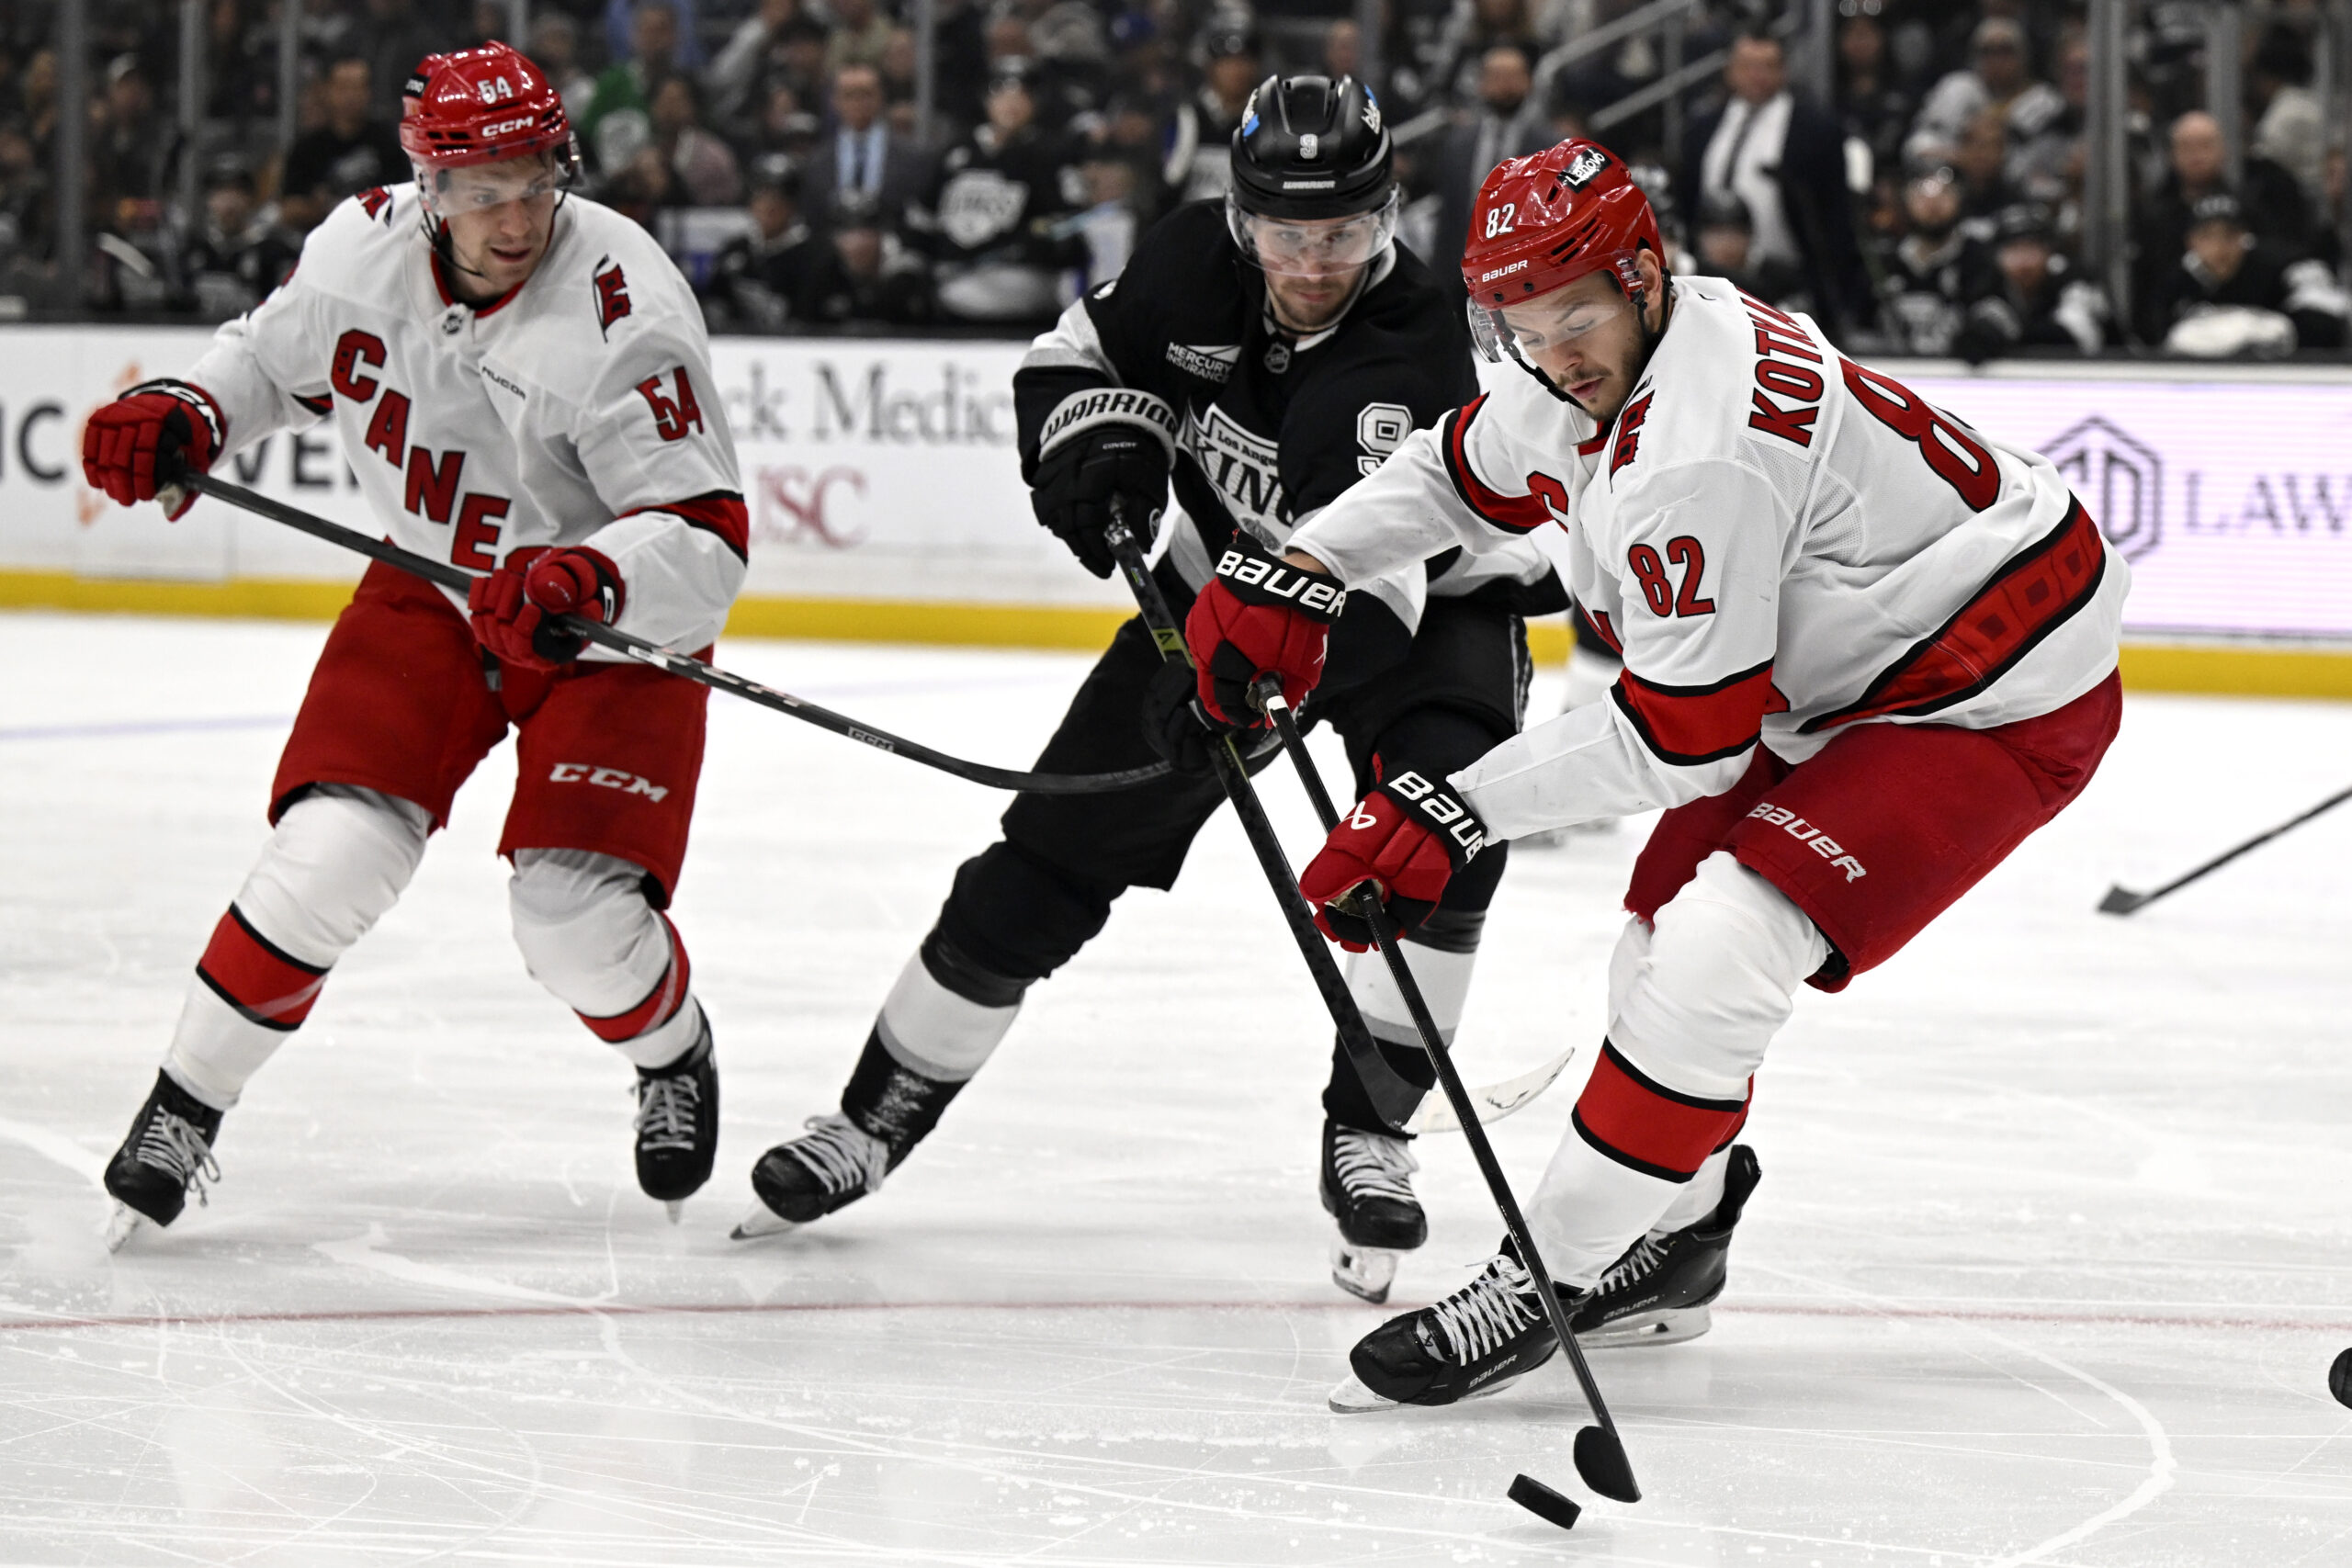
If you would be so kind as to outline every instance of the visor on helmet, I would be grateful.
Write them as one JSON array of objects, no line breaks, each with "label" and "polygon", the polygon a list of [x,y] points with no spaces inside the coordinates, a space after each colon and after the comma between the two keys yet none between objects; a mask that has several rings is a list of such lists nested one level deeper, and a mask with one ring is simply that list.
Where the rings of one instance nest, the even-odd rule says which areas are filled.
[{"label": "visor on helmet", "polygon": [[1393,186],[1380,208],[1351,217],[1316,220],[1279,218],[1247,211],[1229,195],[1226,203],[1229,231],[1244,257],[1265,272],[1291,276],[1329,276],[1363,266],[1375,258],[1394,239],[1399,209],[1399,194]]},{"label": "visor on helmet", "polygon": [[1468,322],[1474,346],[1482,358],[1490,363],[1515,362],[1549,387],[1555,385],[1535,361],[1544,351],[1576,342],[1632,307],[1621,292],[1600,298],[1570,299],[1563,288],[1497,309],[1474,299],[1467,302]]},{"label": "visor on helmet", "polygon": [[526,201],[558,193],[571,186],[577,166],[574,161],[550,149],[492,163],[435,167],[418,164],[413,165],[423,206],[429,214],[445,219],[458,212],[487,209],[514,201]]}]

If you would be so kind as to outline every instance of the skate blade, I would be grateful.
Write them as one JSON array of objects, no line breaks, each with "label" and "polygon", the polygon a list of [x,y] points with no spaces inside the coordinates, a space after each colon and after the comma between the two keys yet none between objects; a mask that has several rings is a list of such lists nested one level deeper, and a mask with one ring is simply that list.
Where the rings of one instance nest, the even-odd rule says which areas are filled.
[{"label": "skate blade", "polygon": [[1392,1249],[1358,1247],[1342,1239],[1333,1244],[1331,1279],[1340,1288],[1363,1301],[1375,1305],[1386,1303],[1398,1265],[1399,1254]]},{"label": "skate blade", "polygon": [[798,1224],[777,1215],[763,1203],[755,1202],[754,1206],[730,1232],[730,1240],[748,1241],[783,1234],[799,1228]]},{"label": "skate blade", "polygon": [[1596,1330],[1577,1335],[1579,1345],[1589,1349],[1672,1344],[1698,1337],[1712,1329],[1711,1314],[1706,1305],[1631,1314]]},{"label": "skate blade", "polygon": [[1374,1393],[1351,1372],[1343,1382],[1332,1390],[1327,1400],[1328,1406],[1334,1414],[1348,1415],[1397,1408],[1400,1403]]},{"label": "skate blade", "polygon": [[683,1200],[665,1201],[664,1205],[669,1223],[674,1226],[682,1223],[684,1204]]},{"label": "skate blade", "polygon": [[144,1216],[117,1201],[101,1232],[107,1250],[110,1253],[119,1252],[130,1237],[145,1223]]}]

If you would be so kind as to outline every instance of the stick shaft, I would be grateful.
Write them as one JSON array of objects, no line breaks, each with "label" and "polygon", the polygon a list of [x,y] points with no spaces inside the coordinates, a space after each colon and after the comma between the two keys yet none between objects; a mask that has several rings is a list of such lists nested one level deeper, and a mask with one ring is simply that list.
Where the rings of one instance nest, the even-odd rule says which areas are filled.
[{"label": "stick shaft", "polygon": [[[1401,1077],[1381,1054],[1301,894],[1277,836],[1255,790],[1234,739],[1227,735],[1209,751],[1220,783],[1267,877],[1289,929],[1337,1030],[1341,1048],[1356,1071],[1375,1111],[1392,1129],[1399,1129],[1418,1108],[1425,1091]],[[1182,633],[1147,563],[1139,540],[1116,511],[1106,536],[1112,553],[1137,602],[1138,611],[1165,661],[1192,664]]]},{"label": "stick shaft", "polygon": [[[1476,1164],[1535,1287],[1542,1304],[1598,1424],[1615,1438],[1616,1428],[1506,1177],[1498,1160],[1398,942],[1382,932],[1377,899],[1368,888],[1358,892],[1358,912],[1367,922],[1447,1098],[1455,1111]],[[1265,704],[1327,832],[1339,825],[1338,811],[1286,704],[1276,693]]]},{"label": "stick shaft", "polygon": [[2352,787],[2347,787],[2292,818],[2243,842],[2155,889],[2139,897],[2132,908],[2132,912],[2199,879],[2256,848],[2352,798]]},{"label": "stick shaft", "polygon": [[[735,696],[910,761],[992,788],[1042,794],[1092,794],[1123,790],[1167,775],[1166,764],[1095,775],[1040,773],[1002,769],[954,757],[595,621],[563,615],[558,623],[594,643],[672,674]],[[210,475],[189,475],[180,481],[184,486],[448,589],[464,592],[476,576],[453,564],[432,559]]]}]

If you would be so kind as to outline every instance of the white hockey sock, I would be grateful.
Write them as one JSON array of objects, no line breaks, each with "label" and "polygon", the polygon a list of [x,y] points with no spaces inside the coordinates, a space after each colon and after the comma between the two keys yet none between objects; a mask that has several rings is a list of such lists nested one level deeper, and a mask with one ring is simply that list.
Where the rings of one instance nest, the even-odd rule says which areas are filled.
[{"label": "white hockey sock", "polygon": [[423,855],[430,822],[422,807],[370,790],[330,784],[289,806],[200,959],[164,1065],[169,1075],[196,1098],[221,1111],[233,1107],[248,1079],[307,1017],[333,964],[398,900]]},{"label": "white hockey sock", "polygon": [[585,1025],[636,1066],[667,1066],[695,1044],[704,1028],[700,1010],[692,995],[689,956],[670,922],[644,897],[642,868],[617,858],[582,850],[516,850],[509,889],[513,931],[530,975],[579,1015]]},{"label": "white hockey sock", "polygon": [[[1398,946],[1439,1029],[1442,1043],[1451,1046],[1465,1007],[1476,954],[1430,948],[1408,938]],[[1350,953],[1345,964],[1346,982],[1372,1034],[1385,1043],[1419,1047],[1419,1036],[1385,960],[1376,953]]]},{"label": "white hockey sock", "polygon": [[1721,1201],[1729,1158],[1729,1145],[1711,1155],[1693,1178],[1676,1193],[1666,1211],[1653,1224],[1652,1230],[1661,1232],[1687,1229],[1711,1217]]},{"label": "white hockey sock", "polygon": [[909,960],[885,1000],[876,1024],[876,1032],[891,1057],[908,1070],[938,1082],[961,1083],[972,1077],[1001,1042],[1020,1012],[1022,1004],[989,1007],[955,993],[933,976],[919,949]]},{"label": "white hockey sock", "polygon": [[1708,1216],[1720,1201],[1728,1153],[1719,1149],[1743,1121],[1749,1083],[1774,1032],[1788,1018],[1795,987],[1827,957],[1827,942],[1787,897],[1726,853],[1716,853],[1658,912],[1654,931],[1631,921],[1612,958],[1611,1036],[1578,1101],[1573,1122],[1528,1209],[1530,1224],[1555,1274],[1573,1284],[1590,1285],[1634,1241],[1654,1229],[1679,1228]]}]

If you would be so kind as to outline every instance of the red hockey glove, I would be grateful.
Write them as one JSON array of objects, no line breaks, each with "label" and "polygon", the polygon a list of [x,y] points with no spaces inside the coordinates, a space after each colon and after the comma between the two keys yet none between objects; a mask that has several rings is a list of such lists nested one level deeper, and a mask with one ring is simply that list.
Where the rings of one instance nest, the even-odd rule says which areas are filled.
[{"label": "red hockey glove", "polygon": [[1379,783],[1329,834],[1326,843],[1302,874],[1299,886],[1324,932],[1352,953],[1373,946],[1374,932],[1364,919],[1335,906],[1359,886],[1370,882],[1382,903],[1383,935],[1393,937],[1418,927],[1434,909],[1451,875],[1467,864],[1485,845],[1483,824],[1450,789],[1409,770]]},{"label": "red hockey glove", "polygon": [[502,661],[544,670],[574,660],[586,644],[585,636],[561,628],[553,618],[566,614],[609,625],[619,617],[626,593],[616,568],[600,551],[581,547],[550,549],[542,547],[515,551],[492,574],[474,580],[469,592],[469,615],[476,640]]},{"label": "red hockey glove", "polygon": [[[188,383],[162,378],[137,385],[95,412],[85,427],[82,461],[86,482],[123,506],[152,500],[187,473],[206,473],[220,448],[226,422],[209,394]],[[194,492],[183,492],[166,514],[175,521],[194,502]]]},{"label": "red hockey glove", "polygon": [[1285,700],[1295,710],[1322,675],[1329,627],[1344,608],[1346,592],[1336,578],[1283,563],[1265,554],[1254,542],[1239,533],[1217,563],[1216,574],[1197,597],[1187,618],[1185,635],[1197,671],[1201,704],[1212,717],[1238,728],[1260,728],[1267,722],[1249,701],[1250,687],[1265,672],[1279,675]]}]

